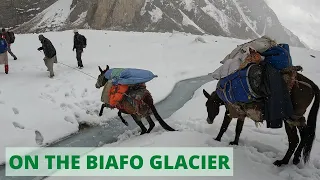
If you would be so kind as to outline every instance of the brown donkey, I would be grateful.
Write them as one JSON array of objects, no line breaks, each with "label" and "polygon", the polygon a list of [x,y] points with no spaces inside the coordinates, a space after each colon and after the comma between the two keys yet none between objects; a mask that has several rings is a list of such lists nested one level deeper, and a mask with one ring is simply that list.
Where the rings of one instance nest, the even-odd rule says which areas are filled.
[{"label": "brown donkey", "polygon": [[[146,87],[141,86],[143,87],[138,87],[138,89],[130,90],[130,88],[120,103],[123,108],[119,109],[118,114],[118,115],[122,121],[125,125],[129,125],[128,124],[124,119],[121,114],[122,113],[131,115],[134,120],[141,129],[141,135],[146,133],[150,133],[153,129],[155,126],[155,124],[150,116],[152,114],[153,114],[163,128],[168,131],[176,131],[166,123],[161,117],[157,111],[154,105],[153,99],[150,93],[146,88]],[[100,66],[99,67],[100,74],[98,77],[95,87],[99,89],[104,86],[107,82],[109,80],[105,78],[105,73],[109,70],[109,66],[107,66],[105,70],[102,70]],[[132,98],[136,93],[140,93],[140,95],[142,95],[141,104],[141,108],[138,109],[132,105],[131,101],[136,101],[136,99]],[[144,125],[141,120],[142,118],[146,118],[149,124],[149,129],[147,129]],[[109,106],[106,104],[102,104],[99,116],[102,116],[103,112],[103,109]]]},{"label": "brown donkey", "polygon": [[[300,162],[301,153],[303,152],[304,161],[305,163],[309,161],[312,148],[315,137],[317,118],[319,107],[319,87],[311,80],[301,74],[297,73],[297,82],[291,90],[291,98],[293,103],[294,113],[298,117],[295,124],[288,124],[285,120],[285,128],[289,143],[289,147],[286,154],[282,160],[276,160],[273,165],[280,166],[288,164],[293,154],[294,154],[293,164],[298,165]],[[207,99],[206,106],[208,115],[207,122],[211,125],[215,118],[219,113],[220,106],[225,105],[226,109],[222,126],[216,140],[221,141],[222,136],[227,130],[230,123],[233,118],[238,118],[237,122],[235,140],[229,144],[232,145],[238,145],[239,140],[243,127],[245,118],[247,117],[257,122],[263,122],[263,119],[261,119],[262,109],[260,108],[262,104],[258,102],[250,104],[248,107],[244,107],[244,113],[237,113],[240,109],[235,109],[234,106],[226,104],[221,100],[215,91],[211,95],[203,89],[204,94]],[[304,114],[314,98],[314,102],[308,116],[307,125]],[[297,130],[298,128],[302,140],[299,143],[299,138]]]}]

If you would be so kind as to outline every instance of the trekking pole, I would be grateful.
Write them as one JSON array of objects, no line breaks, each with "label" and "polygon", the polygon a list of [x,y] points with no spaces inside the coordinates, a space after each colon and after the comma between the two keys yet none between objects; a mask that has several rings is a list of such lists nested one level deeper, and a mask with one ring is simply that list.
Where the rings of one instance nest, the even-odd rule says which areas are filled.
[{"label": "trekking pole", "polygon": [[78,71],[94,79],[97,79],[91,75],[77,69],[63,63],[59,62],[57,63],[65,66],[66,66],[70,68]]}]

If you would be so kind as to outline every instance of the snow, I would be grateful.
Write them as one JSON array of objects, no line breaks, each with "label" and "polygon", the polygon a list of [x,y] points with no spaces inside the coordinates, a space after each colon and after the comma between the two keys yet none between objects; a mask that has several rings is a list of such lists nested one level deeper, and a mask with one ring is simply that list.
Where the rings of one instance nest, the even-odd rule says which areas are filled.
[{"label": "snow", "polygon": [[87,15],[87,11],[84,12],[83,12],[78,16],[79,18],[75,21],[71,24],[75,26],[79,25],[84,22]]},{"label": "snow", "polygon": [[197,25],[184,13],[179,9],[179,10],[183,17],[182,23],[184,26],[188,26],[190,25],[194,27],[198,30],[203,33],[205,33],[205,31],[203,30]]},{"label": "snow", "polygon": [[[54,67],[56,78],[50,79],[43,62],[43,54],[36,49],[41,45],[36,34],[17,34],[16,42],[12,47],[13,52],[20,58],[16,61],[9,59],[10,71],[8,75],[0,71],[0,109],[1,119],[0,140],[0,162],[4,161],[5,147],[38,147],[57,140],[70,134],[77,132],[79,123],[84,122],[99,125],[104,123],[116,116],[117,111],[106,109],[103,117],[96,116],[101,104],[100,99],[102,89],[97,90],[94,86],[96,80],[72,68],[76,68],[75,52],[72,52],[73,35],[72,31],[44,33],[56,47],[58,54],[58,61],[64,64],[58,64]],[[210,36],[201,36],[207,43],[193,43],[198,36],[182,33],[144,33],[80,30],[88,39],[88,46],[83,55],[84,68],[82,72],[96,77],[99,73],[97,66],[124,67],[147,69],[160,76],[147,84],[147,85],[157,103],[167,96],[178,81],[189,78],[208,74],[221,65],[220,61],[238,45],[247,41],[229,38]],[[249,120],[245,123],[239,146],[235,148],[235,176],[223,179],[252,180],[288,180],[314,180],[320,178],[320,130],[317,128],[317,135],[311,157],[311,164],[305,167],[290,165],[280,168],[272,166],[272,162],[276,159],[282,158],[287,149],[287,139],[284,129],[274,130],[263,127],[257,128],[253,122]],[[190,147],[200,147],[204,146],[215,147],[227,146],[234,137],[235,122],[232,122],[221,142],[216,142],[212,139],[217,135],[222,122],[223,108],[213,125],[207,125],[206,120],[205,98],[202,93],[203,87],[210,93],[215,87],[216,81],[207,84],[194,93],[194,98],[172,116],[165,120],[170,125],[181,131],[170,133],[157,126],[151,134],[139,136],[137,130],[129,131],[119,136],[119,141],[105,146],[133,146]],[[291,51],[294,64],[303,66],[305,75],[320,84],[318,76],[320,72],[317,66],[320,52],[291,47]],[[221,179],[212,177],[205,177],[202,179]],[[310,54],[317,56],[313,59]],[[86,178],[76,177],[77,180]],[[52,177],[51,179],[64,179]],[[94,179],[106,179],[104,178],[90,178]]]},{"label": "snow", "polygon": [[253,21],[248,18],[244,13],[238,3],[237,0],[233,0],[234,3],[236,7],[242,18],[250,29],[258,36],[256,37],[260,37],[259,33],[255,32],[257,31],[256,22],[257,21]]},{"label": "snow", "polygon": [[[85,122],[90,124],[97,125],[104,123],[117,115],[117,110],[105,110],[105,116],[101,117],[96,116],[102,104],[100,100],[102,89],[97,90],[95,86],[96,80],[76,70],[77,64],[75,52],[72,51],[73,41],[73,31],[57,32],[44,33],[45,37],[49,38],[57,49],[57,61],[64,64],[55,64],[54,69],[56,77],[52,79],[48,78],[48,73],[43,61],[43,53],[36,50],[41,45],[36,34],[17,34],[16,41],[12,46],[12,50],[19,58],[16,62],[9,58],[9,74],[7,75],[0,68],[0,104],[1,124],[0,135],[5,138],[0,138],[0,164],[4,159],[4,148],[10,146],[41,146],[55,141],[70,134],[77,132],[79,123]],[[230,47],[230,42],[218,37],[204,37],[208,43],[193,43],[198,36],[186,35],[181,33],[171,34],[117,32],[85,30],[79,32],[85,35],[88,41],[88,46],[84,51],[83,57],[84,67],[83,72],[97,78],[99,73],[98,66],[104,68],[107,64],[111,67],[140,68],[149,70],[160,76],[147,84],[156,103],[165,98],[172,90],[176,82],[189,78],[208,74],[208,72],[212,72],[224,56],[232,50],[232,48],[243,41],[237,39]],[[219,41],[219,46],[213,41]]]},{"label": "snow", "polygon": [[229,28],[229,23],[230,21],[227,15],[226,15],[221,11],[214,6],[209,0],[204,0],[204,1],[206,5],[205,7],[201,7],[201,9],[211,17],[215,19],[220,25],[223,30],[227,33],[230,33]]},{"label": "snow", "polygon": [[[280,168],[272,165],[273,162],[283,157],[287,149],[287,140],[284,128],[275,130],[269,129],[263,127],[257,128],[252,120],[246,120],[245,125],[240,140],[240,146],[234,146],[234,177],[197,177],[197,179],[210,180],[218,180],[222,179],[229,180],[285,180],[289,179],[294,180],[315,180],[320,178],[320,142],[318,137],[314,144],[314,148],[311,155],[311,160],[310,164],[305,166],[301,165],[297,166],[291,164]],[[129,131],[118,137],[118,142],[106,145],[103,147],[213,147],[229,147],[229,143],[234,139],[236,121],[231,122],[230,127],[222,139],[222,143],[214,140],[221,126],[225,109],[221,107],[220,115],[216,119],[213,125],[208,125],[206,121],[207,114],[205,106],[206,99],[202,92],[203,88],[210,92],[215,88],[217,82],[213,81],[205,85],[195,92],[193,99],[188,102],[178,111],[165,121],[169,123],[168,124],[181,131],[177,132],[167,132],[158,126],[155,129],[151,134],[141,136],[137,135],[137,130]],[[47,180],[78,180],[87,179],[84,177],[78,177],[74,178],[70,177],[65,178],[61,177],[51,177]],[[188,179],[192,180],[195,177],[166,177],[166,179]],[[127,179],[147,179],[147,177],[124,177]],[[107,177],[93,177],[89,179],[97,180],[104,179]],[[317,76],[313,73],[306,72],[313,79]],[[123,179],[120,177],[108,177],[108,179]],[[320,136],[320,131],[318,128],[316,136]],[[151,177],[154,179],[163,179],[163,177]],[[320,80],[317,80],[318,84]]]},{"label": "snow", "polygon": [[156,8],[151,11],[149,11],[150,16],[151,14],[151,19],[153,23],[157,23],[158,21],[162,19],[163,11],[162,13],[161,9],[155,6],[155,7]]},{"label": "snow", "polygon": [[149,12],[147,13],[151,16],[151,20],[153,23],[157,23],[160,19],[161,21],[162,17],[163,13],[161,9],[155,6],[154,5],[152,11],[148,11],[146,9],[147,4],[152,2],[154,0],[146,0],[144,6],[142,7],[140,11],[140,15],[142,16],[147,12]]},{"label": "snow", "polygon": [[183,7],[188,11],[190,11],[196,7],[194,0],[184,0],[182,1],[185,6]]},{"label": "snow", "polygon": [[39,23],[34,27],[33,26],[34,29],[42,27],[53,27],[61,25],[66,21],[70,14],[72,10],[71,9],[72,1],[74,0],[59,0],[46,9],[34,18],[32,19],[41,19]]}]

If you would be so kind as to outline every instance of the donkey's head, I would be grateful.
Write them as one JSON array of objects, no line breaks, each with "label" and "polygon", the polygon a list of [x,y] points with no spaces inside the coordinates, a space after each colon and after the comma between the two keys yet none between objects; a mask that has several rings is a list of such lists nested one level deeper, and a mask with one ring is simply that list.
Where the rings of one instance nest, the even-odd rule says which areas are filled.
[{"label": "donkey's head", "polygon": [[96,88],[98,89],[102,87],[107,83],[108,79],[105,78],[105,73],[109,70],[109,66],[107,65],[105,70],[102,70],[100,66],[98,66],[100,72],[100,76],[99,74],[97,81],[95,85]]},{"label": "donkey's head", "polygon": [[219,97],[215,91],[210,95],[206,90],[203,90],[203,94],[207,99],[205,106],[206,105],[208,115],[207,120],[208,124],[212,124],[214,121],[215,117],[219,114],[220,106],[223,105],[223,102]]}]

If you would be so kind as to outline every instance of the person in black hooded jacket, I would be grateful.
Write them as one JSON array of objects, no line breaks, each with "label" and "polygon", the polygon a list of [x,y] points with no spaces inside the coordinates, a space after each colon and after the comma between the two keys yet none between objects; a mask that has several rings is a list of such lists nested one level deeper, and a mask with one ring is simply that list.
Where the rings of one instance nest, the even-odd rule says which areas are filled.
[{"label": "person in black hooded jacket", "polygon": [[76,57],[78,64],[78,68],[83,68],[82,55],[84,47],[85,49],[86,47],[86,40],[85,36],[84,36],[80,34],[79,33],[77,29],[75,29],[74,32],[74,40],[73,51],[76,50]]},{"label": "person in black hooded jacket", "polygon": [[43,60],[44,60],[46,67],[47,65],[48,70],[46,70],[50,72],[50,78],[54,77],[53,66],[54,63],[57,63],[56,49],[55,48],[50,40],[46,38],[42,35],[39,35],[39,41],[41,42],[42,46],[38,48],[38,52],[39,51],[43,50],[45,56]]}]

